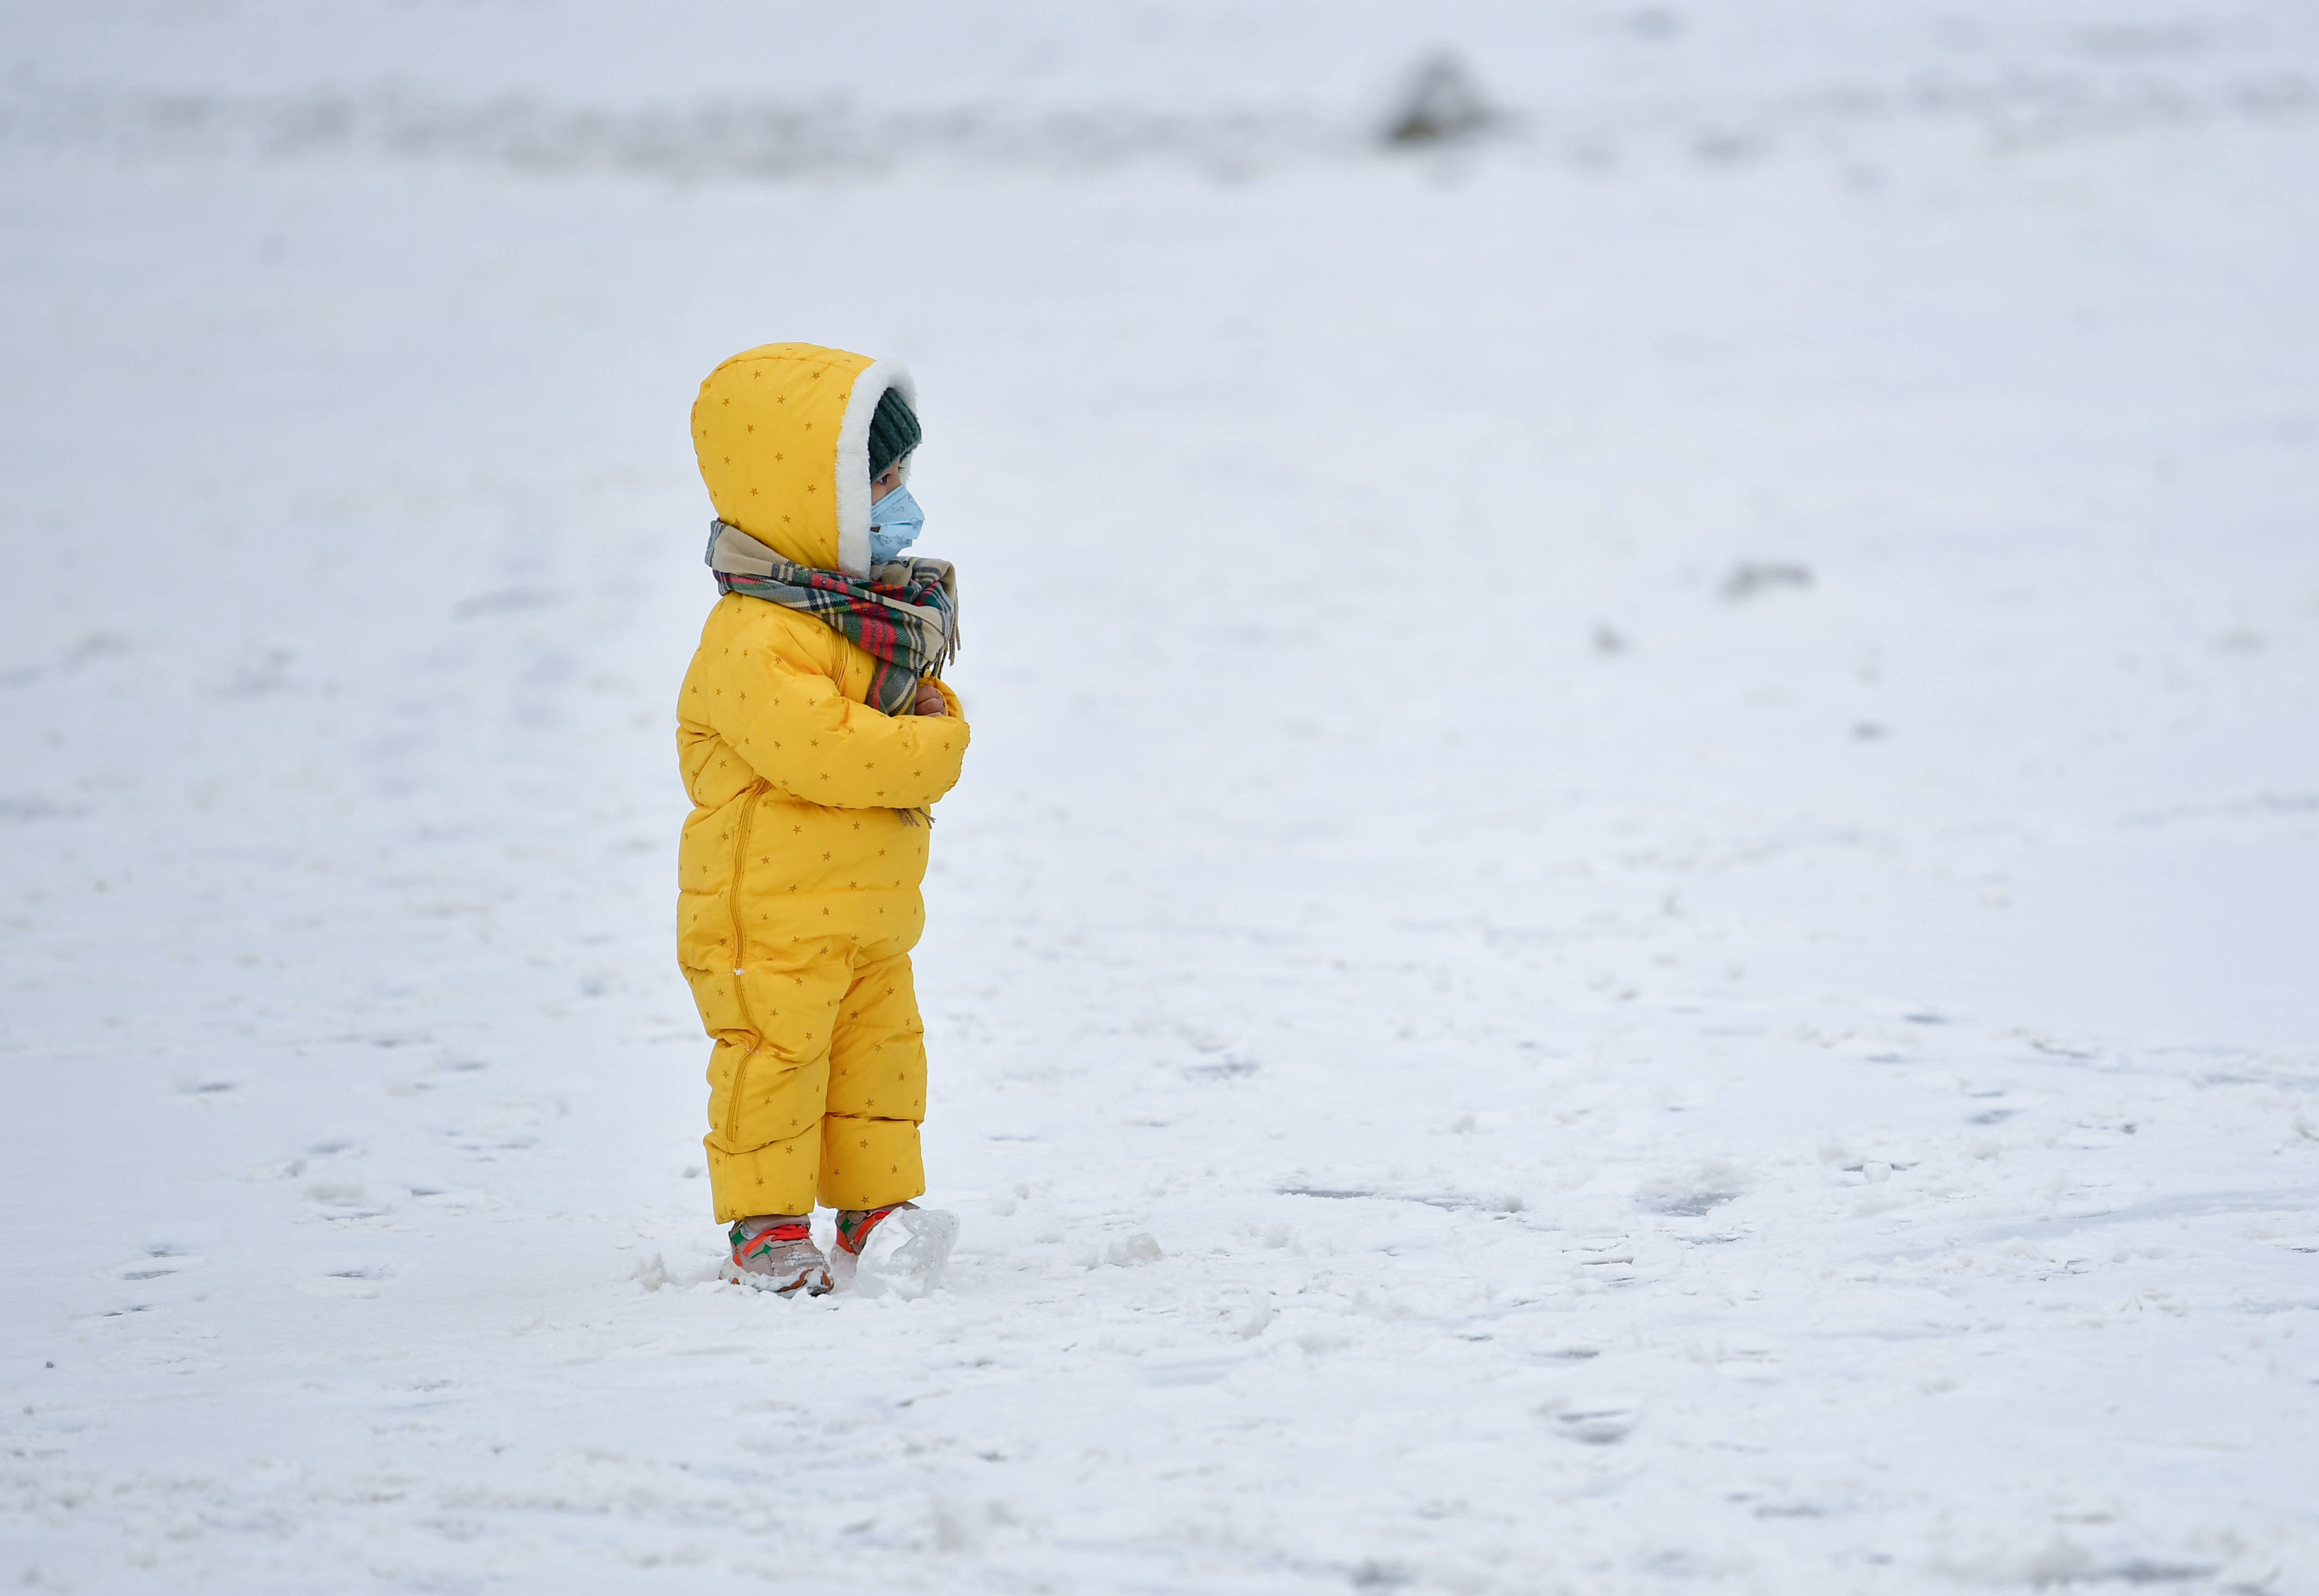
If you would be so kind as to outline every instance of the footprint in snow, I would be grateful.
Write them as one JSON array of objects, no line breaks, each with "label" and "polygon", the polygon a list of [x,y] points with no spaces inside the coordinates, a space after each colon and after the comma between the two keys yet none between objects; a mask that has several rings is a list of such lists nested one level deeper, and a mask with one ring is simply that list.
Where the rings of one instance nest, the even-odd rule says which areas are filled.
[{"label": "footprint in snow", "polygon": [[1616,1400],[1558,1398],[1543,1404],[1538,1411],[1559,1435],[1582,1445],[1604,1446],[1620,1443],[1633,1431],[1640,1417],[1635,1405]]}]

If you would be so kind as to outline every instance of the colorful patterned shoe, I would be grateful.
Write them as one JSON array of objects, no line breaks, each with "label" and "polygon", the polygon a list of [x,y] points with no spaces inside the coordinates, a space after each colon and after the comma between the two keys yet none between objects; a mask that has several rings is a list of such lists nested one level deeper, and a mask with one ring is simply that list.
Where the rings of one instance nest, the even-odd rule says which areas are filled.
[{"label": "colorful patterned shoe", "polygon": [[892,1213],[904,1210],[916,1211],[915,1202],[905,1201],[900,1203],[867,1210],[839,1210],[836,1216],[836,1247],[840,1252],[859,1258],[875,1230]]},{"label": "colorful patterned shoe", "polygon": [[834,1285],[826,1258],[811,1240],[808,1222],[805,1216],[775,1216],[754,1217],[735,1222],[730,1230],[731,1257],[720,1273],[724,1279],[788,1296],[802,1290],[811,1296],[829,1292]]}]

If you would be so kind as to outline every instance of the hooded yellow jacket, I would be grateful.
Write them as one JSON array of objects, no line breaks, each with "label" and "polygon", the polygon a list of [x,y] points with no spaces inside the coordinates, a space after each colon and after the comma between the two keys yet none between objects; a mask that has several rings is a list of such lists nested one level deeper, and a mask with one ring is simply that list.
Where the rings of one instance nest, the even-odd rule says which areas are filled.
[{"label": "hooded yellow jacket", "polygon": [[[924,1191],[917,1129],[925,1112],[925,1055],[907,953],[920,936],[929,827],[919,815],[955,784],[970,734],[947,685],[945,717],[888,717],[866,704],[872,659],[820,620],[762,600],[729,593],[714,606],[679,696],[678,749],[692,804],[680,852],[679,958],[711,1037],[708,1165],[718,1219],[809,1212],[813,1206],[873,1208]],[[871,491],[867,449],[871,414],[889,386],[916,403],[908,374],[892,364],[807,344],[755,347],[720,365],[703,383],[691,417],[695,450],[717,516],[799,564],[860,575],[868,571]]]}]

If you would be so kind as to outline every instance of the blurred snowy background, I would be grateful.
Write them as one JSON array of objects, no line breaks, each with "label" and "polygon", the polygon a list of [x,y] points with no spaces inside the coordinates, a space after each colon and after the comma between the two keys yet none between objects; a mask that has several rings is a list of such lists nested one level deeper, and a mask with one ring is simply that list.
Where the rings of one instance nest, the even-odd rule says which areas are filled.
[{"label": "blurred snowy background", "polygon": [[[0,12],[0,964],[3,1583],[72,1590],[1058,1591],[2319,1591],[2319,10],[2287,0],[1768,0],[1735,4],[464,5],[23,0]],[[940,824],[921,978],[934,1053],[931,1199],[964,1220],[948,1293],[924,1303],[768,1303],[720,1289],[698,1148],[706,1050],[672,959],[673,690],[711,594],[685,410],[717,358],[780,338],[902,357],[922,382],[926,550],[961,563],[973,753]]]}]

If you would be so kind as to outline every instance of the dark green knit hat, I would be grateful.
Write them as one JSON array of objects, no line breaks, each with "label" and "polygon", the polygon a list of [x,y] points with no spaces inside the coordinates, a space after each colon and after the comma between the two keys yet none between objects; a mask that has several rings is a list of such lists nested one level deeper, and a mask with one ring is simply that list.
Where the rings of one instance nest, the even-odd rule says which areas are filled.
[{"label": "dark green knit hat", "polygon": [[919,444],[923,433],[917,418],[898,390],[888,387],[880,398],[871,424],[868,449],[870,475],[874,481],[895,464],[910,454]]}]

